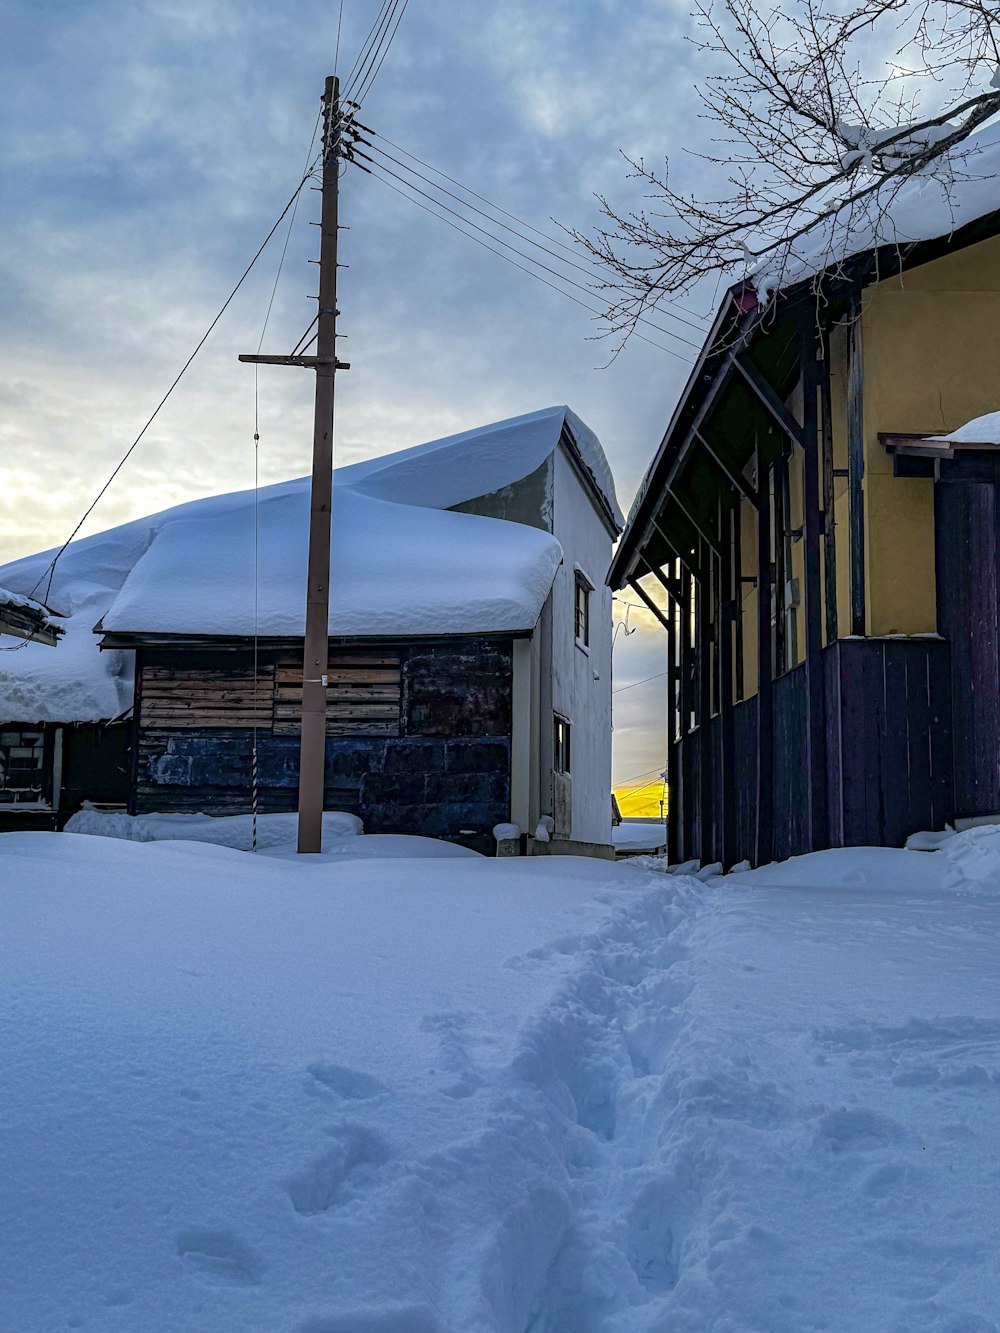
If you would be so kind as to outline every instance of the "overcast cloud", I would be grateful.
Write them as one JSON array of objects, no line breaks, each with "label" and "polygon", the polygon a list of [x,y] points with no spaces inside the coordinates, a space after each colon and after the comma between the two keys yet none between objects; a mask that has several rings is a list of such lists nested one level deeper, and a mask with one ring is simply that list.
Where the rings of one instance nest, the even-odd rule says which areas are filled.
[{"label": "overcast cloud", "polygon": [[[0,232],[0,440],[0,560],[61,543],[166,388],[288,198],[304,163],[324,77],[333,67],[338,11],[336,0],[280,5],[257,0],[48,0],[44,3],[3,4]],[[661,160],[668,150],[681,173],[700,169],[681,154],[696,127],[695,62],[687,5],[669,0],[413,0],[361,117],[367,124],[535,225],[591,226],[598,218],[595,190],[639,204],[618,150]],[[610,369],[592,317],[357,171],[348,171],[343,189],[342,353],[354,368],[338,380],[338,458],[346,462],[555,403],[568,403],[599,433],[611,461],[626,509],[685,380],[693,350],[678,343],[676,357],[634,340]],[[235,357],[255,349],[281,246],[269,251],[87,527],[90,532],[186,499],[252,484],[253,372]],[[260,372],[261,481],[282,479],[308,471],[313,377],[293,369]],[[313,315],[316,195],[303,196],[264,349],[286,352]],[[663,767],[663,680],[622,691],[616,700],[616,779]],[[645,612],[632,615],[644,632],[618,637],[614,666],[619,687],[663,670],[664,641]],[[378,7],[376,0],[345,0],[340,67],[349,68]]]}]

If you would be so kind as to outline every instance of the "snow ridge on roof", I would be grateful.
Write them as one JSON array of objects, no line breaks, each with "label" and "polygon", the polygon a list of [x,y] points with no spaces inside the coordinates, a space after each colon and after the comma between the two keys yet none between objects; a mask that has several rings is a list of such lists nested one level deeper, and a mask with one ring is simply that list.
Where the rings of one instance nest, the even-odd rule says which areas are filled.
[{"label": "snow ridge on roof", "polygon": [[[614,515],[619,516],[610,469],[597,437],[565,407],[555,407],[342,468],[335,471],[332,532],[330,632],[348,636],[389,636],[530,631],[536,623],[563,554],[557,539],[538,528],[452,511],[450,507],[513,484],[534,471],[555,451],[567,426],[583,462]],[[56,651],[33,644],[0,660],[0,718],[23,721],[80,721],[117,716],[132,702],[131,653],[98,652],[93,626],[122,633],[251,637],[255,628],[254,491],[244,491],[191,502],[70,544],[60,560],[48,599],[68,631]],[[299,637],[304,631],[304,591],[308,533],[309,479],[304,477],[258,491],[257,632],[261,637]],[[11,563],[1,571],[3,583],[27,593],[46,570],[52,551]]]},{"label": "snow ridge on roof", "polygon": [[943,237],[1000,208],[1000,124],[988,126],[915,174],[892,178],[866,198],[848,204],[792,242],[765,258],[750,276],[762,301],[778,290],[796,285],[858,254],[887,245],[901,245]]}]

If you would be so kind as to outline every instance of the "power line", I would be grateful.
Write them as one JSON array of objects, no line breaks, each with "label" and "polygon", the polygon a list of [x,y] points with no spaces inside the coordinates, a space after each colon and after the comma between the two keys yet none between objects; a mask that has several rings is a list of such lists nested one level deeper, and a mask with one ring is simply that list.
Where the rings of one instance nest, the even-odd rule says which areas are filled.
[{"label": "power line", "polygon": [[394,26],[383,48],[377,64],[371,73],[366,84],[356,94],[354,100],[360,105],[369,94],[376,78],[385,60],[406,10],[409,0],[402,0],[402,4]]},{"label": "power line", "polygon": [[612,783],[615,790],[627,790],[627,794],[634,795],[658,787],[667,785],[662,775],[663,770],[652,770],[658,775],[655,779],[638,786],[629,787],[630,783],[637,782],[648,774],[641,775],[637,778],[627,779]]},{"label": "power line", "polygon": [[391,0],[382,0],[379,10],[359,53],[345,81],[345,90],[350,87],[361,62],[367,60],[368,53],[376,32],[380,26],[383,13],[388,9]]},{"label": "power line", "polygon": [[[495,242],[508,248],[523,259],[556,277],[561,281],[592,297],[592,289],[584,285],[573,278],[538,259],[499,237],[420,188],[385,165],[381,160],[377,161],[359,150],[354,149],[358,156],[379,167],[382,171],[424,198]],[[696,351],[700,351],[700,344],[695,343],[670,329],[660,325],[645,317],[639,317],[642,323]],[[419,180],[476,212],[482,216],[487,217],[482,211],[471,205],[467,205],[451,193],[403,164],[399,164]],[[534,245],[541,249],[545,249],[529,238],[521,236],[503,223],[493,219],[487,219],[500,227],[517,235],[528,244]],[[398,161],[383,151],[363,141],[382,157],[388,157],[393,161]],[[558,256],[554,256],[558,262],[567,263]],[[589,307],[596,314],[602,313]]]},{"label": "power line", "polygon": [[668,674],[667,670],[651,676],[613,689],[612,694],[624,691],[652,681],[660,679]]},{"label": "power line", "polygon": [[645,784],[639,787],[625,788],[620,785],[616,784],[616,789],[621,791],[623,796],[634,797],[646,792],[652,791],[666,786],[666,781],[661,778]]},{"label": "power line", "polygon": [[[593,315],[601,318],[602,312],[550,281],[534,270],[519,263],[501,250],[496,249],[459,225],[398,187],[381,175],[378,169],[363,168],[392,190],[492,253],[583,308]],[[645,334],[635,332],[634,336],[654,347],[686,363],[685,358],[673,349],[648,338]],[[498,245],[504,243],[498,240]]]},{"label": "power line", "polygon": [[[259,354],[264,340],[295,221],[300,195],[301,186],[296,194],[271,292],[262,326],[257,352]],[[322,108],[317,115],[303,169],[303,181],[309,177],[314,145],[322,116]],[[254,366],[255,400],[257,382],[258,366]]]},{"label": "power line", "polygon": [[340,0],[336,41],[334,65],[334,72],[336,73],[339,60],[339,54],[344,7],[344,0]]},{"label": "power line", "polygon": [[349,97],[352,89],[359,87],[372,67],[394,13],[400,0],[384,0],[369,38],[368,49],[358,69],[349,77],[347,86],[344,91],[345,97]]},{"label": "power line", "polygon": [[387,0],[381,7],[369,36],[363,56],[349,75],[344,91],[344,98],[359,107],[370,90],[392,44],[409,0]]},{"label": "power line", "polygon": [[41,575],[29,594],[32,597],[44,580],[48,579],[43,601],[48,600],[57,563],[80,529],[92,513],[148,430],[216,326],[298,197],[309,176],[308,172],[300,181],[275,222],[217,313],[145,423],[66,540],[60,547],[47,568]]},{"label": "power line", "polygon": [[[440,169],[433,166],[372,128],[359,124],[359,128],[375,136],[430,171],[448,181],[459,189],[484,203],[495,212],[504,216],[533,232],[547,241],[574,256],[574,261],[560,260],[586,273],[588,272],[600,275],[601,269],[593,261],[588,261],[586,267],[579,262],[579,252],[576,248],[561,241],[516,215],[496,204],[492,201]],[[684,315],[676,312],[677,308],[673,303],[664,302],[657,305],[657,310],[667,306],[672,318],[701,334],[704,333],[705,321],[699,322],[688,318]],[[412,170],[383,150],[379,150],[383,155],[398,163],[407,170]],[[442,187],[434,185],[437,189],[453,198],[457,198]],[[532,244],[539,244],[522,235],[521,239],[527,240]],[[413,172],[418,178],[428,180],[419,173]],[[462,200],[458,200],[466,207],[473,207]],[[484,216],[488,216],[478,209],[474,210]],[[489,220],[501,225],[496,219],[490,218]],[[547,249],[543,245],[540,249]]]}]

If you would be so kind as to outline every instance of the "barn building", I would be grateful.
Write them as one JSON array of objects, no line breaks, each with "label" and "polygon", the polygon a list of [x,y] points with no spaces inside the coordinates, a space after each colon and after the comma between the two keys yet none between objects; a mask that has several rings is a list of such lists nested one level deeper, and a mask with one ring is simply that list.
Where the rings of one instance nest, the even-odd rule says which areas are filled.
[{"label": "barn building", "polygon": [[836,215],[726,296],[633,506],[608,579],[613,589],[632,587],[666,630],[670,856],[759,863],[829,846],[902,843],[911,832],[1000,814],[1000,502],[1000,296],[1000,129],[990,129],[966,142],[935,175],[919,174],[862,208]]},{"label": "barn building", "polygon": [[[528,851],[544,815],[554,824],[552,838],[535,849],[611,855],[610,594],[604,578],[621,521],[609,467],[598,439],[570,410],[558,407],[336,470],[334,487],[325,807],[360,815],[368,832],[422,833],[492,852],[494,825],[517,823]],[[17,663],[0,663],[0,716],[73,740],[81,728],[105,743],[93,773],[118,772],[117,789],[53,791],[48,811],[34,810],[35,825],[60,826],[83,798],[140,812],[225,814],[293,810],[297,795],[309,485],[305,479],[192,503],[72,544],[57,566],[50,601],[66,612],[67,674],[62,678],[28,649]],[[49,554],[8,565],[0,577],[15,588],[36,580]]]}]

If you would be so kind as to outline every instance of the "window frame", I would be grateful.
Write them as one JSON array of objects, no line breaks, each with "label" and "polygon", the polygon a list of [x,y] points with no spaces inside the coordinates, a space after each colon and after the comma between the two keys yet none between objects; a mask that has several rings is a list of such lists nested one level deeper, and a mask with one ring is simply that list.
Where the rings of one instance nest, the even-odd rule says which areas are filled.
[{"label": "window frame", "polygon": [[[574,638],[576,646],[589,653],[590,648],[591,602],[594,587],[586,574],[577,566],[574,571],[573,612]],[[583,595],[582,611],[583,631],[581,636],[581,591]]]},{"label": "window frame", "polygon": [[[0,725],[0,737],[17,734],[23,738],[25,733],[41,735],[41,762],[38,769],[39,777],[39,795],[29,800],[8,799],[6,793],[14,789],[6,787],[6,779],[0,789],[0,811],[6,814],[35,811],[51,811],[57,808],[61,778],[62,740],[62,729],[45,723],[32,724],[14,722]],[[3,744],[3,750],[28,748],[22,745],[7,742]]]},{"label": "window frame", "polygon": [[572,749],[572,743],[571,739],[572,727],[570,720],[561,714],[553,712],[553,747],[552,758],[553,772],[566,777],[571,777]]}]

